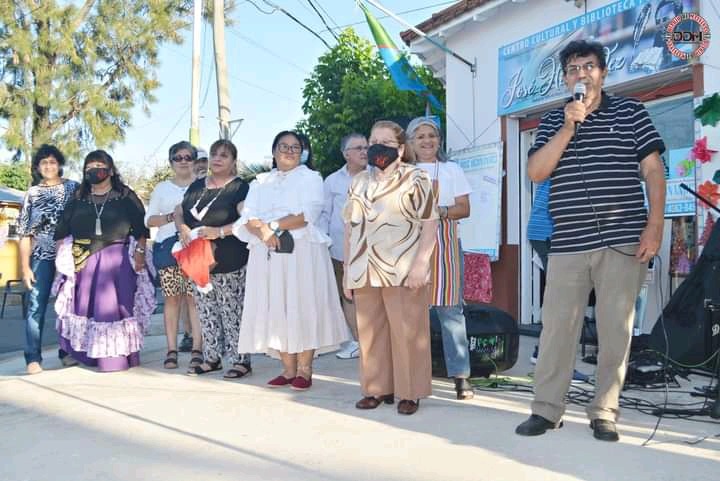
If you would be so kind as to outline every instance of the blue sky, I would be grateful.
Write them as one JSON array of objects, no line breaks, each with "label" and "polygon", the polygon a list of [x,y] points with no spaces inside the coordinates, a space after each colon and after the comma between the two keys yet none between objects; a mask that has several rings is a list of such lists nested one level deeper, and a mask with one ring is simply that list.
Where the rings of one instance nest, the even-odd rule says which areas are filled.
[{"label": "blue sky", "polygon": [[[303,83],[326,48],[323,43],[279,11],[269,15],[262,13],[249,1],[238,0],[238,7],[232,15],[235,24],[225,29],[231,104],[231,118],[245,118],[233,139],[242,161],[257,162],[270,154],[270,144],[277,131],[293,127],[303,116],[301,109]],[[192,36],[188,30],[184,44],[164,46],[161,52],[159,78],[163,86],[156,92],[157,102],[151,105],[151,116],[147,117],[139,108],[133,114],[133,127],[127,131],[126,141],[113,149],[113,155],[120,165],[136,171],[148,171],[167,160],[167,150],[172,143],[189,138]],[[207,25],[203,34],[204,49],[201,91],[201,147],[206,148],[218,138],[216,89],[212,48],[212,29]],[[353,27],[361,36],[373,41],[361,10],[355,4],[355,0],[313,0],[331,27],[361,22]],[[395,13],[417,10],[400,15],[414,26],[454,2],[438,0],[384,0],[379,3]],[[279,5],[317,32],[332,46],[335,41],[306,0],[273,0]],[[398,46],[403,47],[399,32],[406,29],[390,17],[380,20]],[[252,0],[258,7],[267,12],[273,9],[261,0]],[[370,5],[371,12],[380,19],[384,14]]]}]

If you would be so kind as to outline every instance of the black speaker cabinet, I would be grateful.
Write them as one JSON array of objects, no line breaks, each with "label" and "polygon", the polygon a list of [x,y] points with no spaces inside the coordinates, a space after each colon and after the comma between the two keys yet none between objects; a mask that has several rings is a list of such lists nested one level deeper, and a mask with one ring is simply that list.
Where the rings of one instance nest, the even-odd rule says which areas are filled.
[{"label": "black speaker cabinet", "polygon": [[[519,348],[519,333],[517,321],[507,313],[491,306],[475,304],[467,304],[464,309],[465,314],[470,358],[471,377],[489,377],[492,373],[505,371],[513,367],[517,361]],[[432,376],[437,377],[447,377],[439,319],[434,308],[430,309],[432,368]]]}]

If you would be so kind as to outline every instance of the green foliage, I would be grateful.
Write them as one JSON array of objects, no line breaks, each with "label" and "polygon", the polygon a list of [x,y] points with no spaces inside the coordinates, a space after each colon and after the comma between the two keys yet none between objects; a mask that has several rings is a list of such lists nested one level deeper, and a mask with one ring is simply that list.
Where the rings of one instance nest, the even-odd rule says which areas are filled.
[{"label": "green foliage", "polygon": [[31,179],[30,167],[28,163],[20,162],[14,162],[16,163],[4,164],[0,164],[0,186],[7,187],[23,191],[26,191],[30,185]]},{"label": "green foliage", "polygon": [[152,193],[158,183],[172,178],[174,174],[169,164],[164,164],[156,169],[149,177],[145,174],[141,174],[131,171],[122,170],[121,174],[125,183],[130,186],[146,205],[149,201]]},{"label": "green foliage", "polygon": [[130,122],[131,111],[138,102],[147,114],[154,99],[153,94],[160,85],[157,75],[159,49],[164,42],[181,43],[181,30],[188,26],[187,16],[191,2],[187,0],[86,0],[82,3],[53,0],[17,0],[0,2],[0,118],[8,123],[8,128],[0,137],[7,149],[21,152],[28,158],[31,151],[42,143],[54,143],[70,158],[77,157],[82,150],[111,147],[114,142],[123,139]]},{"label": "green foliage", "polygon": [[714,93],[713,95],[704,99],[701,105],[694,109],[695,117],[699,119],[703,125],[716,126],[718,122],[720,122],[720,93]]},{"label": "green foliage", "polygon": [[251,182],[259,174],[270,171],[271,167],[267,165],[263,164],[242,164],[238,172],[238,176],[247,182]]},{"label": "green foliage", "polygon": [[[351,132],[368,134],[373,123],[379,119],[410,118],[424,114],[426,101],[412,92],[397,90],[380,56],[370,42],[358,36],[352,29],[348,28],[340,34],[340,39],[336,46],[319,58],[310,78],[306,79],[303,91],[304,102],[302,108],[307,117],[298,123],[297,128],[309,137],[313,146],[314,164],[324,176],[343,166],[344,162],[339,146],[341,138]],[[443,104],[445,96],[444,88],[439,80],[434,78],[430,70],[422,66],[415,67],[420,79]],[[444,113],[441,121],[445,125]]]}]

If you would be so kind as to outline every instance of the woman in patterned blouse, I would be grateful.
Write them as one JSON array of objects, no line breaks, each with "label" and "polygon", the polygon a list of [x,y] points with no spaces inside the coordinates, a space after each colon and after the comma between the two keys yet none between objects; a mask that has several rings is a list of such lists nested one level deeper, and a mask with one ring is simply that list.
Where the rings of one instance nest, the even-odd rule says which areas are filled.
[{"label": "woman in patterned blouse", "polygon": [[[47,305],[55,271],[56,244],[54,240],[55,229],[66,205],[77,188],[79,183],[62,178],[65,157],[54,145],[42,145],[33,155],[31,164],[32,184],[25,198],[18,222],[18,232],[21,238],[19,247],[23,282],[29,293],[26,317],[26,345],[24,352],[28,374],[35,374],[42,371],[41,341]],[[71,365],[76,362],[61,349],[59,355],[64,365]]]},{"label": "woman in patterned blouse", "polygon": [[419,399],[431,395],[431,368],[429,318],[429,301],[430,262],[435,242],[438,216],[429,175],[409,163],[413,160],[403,129],[392,121],[378,121],[372,128],[369,141],[368,160],[373,169],[356,175],[352,182],[344,214],[346,224],[345,247],[345,295],[356,303],[360,349],[361,387],[364,397],[355,404],[358,409],[374,409],[383,402],[392,404],[396,395],[400,400],[397,413],[409,415],[418,411]]}]

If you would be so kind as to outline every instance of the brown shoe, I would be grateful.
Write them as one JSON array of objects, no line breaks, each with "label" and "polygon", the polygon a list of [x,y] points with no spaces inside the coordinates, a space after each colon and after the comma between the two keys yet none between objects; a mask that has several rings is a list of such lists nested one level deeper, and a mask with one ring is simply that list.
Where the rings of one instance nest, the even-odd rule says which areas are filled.
[{"label": "brown shoe", "polygon": [[32,375],[41,373],[43,370],[41,366],[38,362],[31,362],[26,366],[26,371],[28,375]]},{"label": "brown shoe", "polygon": [[399,414],[410,415],[414,414],[418,410],[419,406],[419,400],[414,401],[410,400],[401,400],[398,405],[397,410]]},{"label": "brown shoe", "polygon": [[390,394],[381,396],[377,397],[365,397],[357,402],[355,406],[358,409],[362,409],[364,410],[377,408],[381,403],[390,404],[394,404],[394,394]]}]

